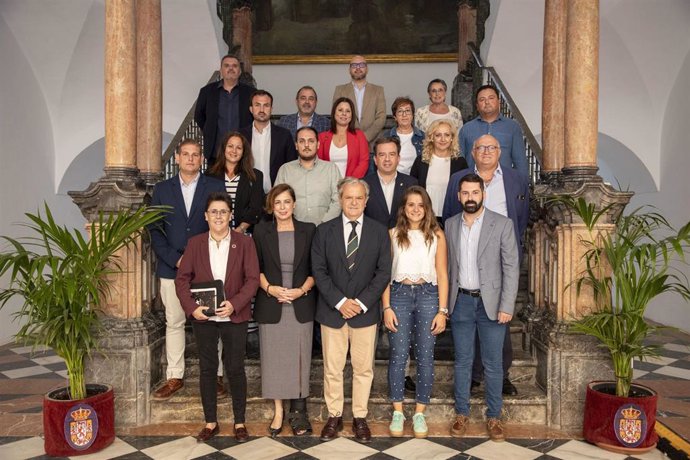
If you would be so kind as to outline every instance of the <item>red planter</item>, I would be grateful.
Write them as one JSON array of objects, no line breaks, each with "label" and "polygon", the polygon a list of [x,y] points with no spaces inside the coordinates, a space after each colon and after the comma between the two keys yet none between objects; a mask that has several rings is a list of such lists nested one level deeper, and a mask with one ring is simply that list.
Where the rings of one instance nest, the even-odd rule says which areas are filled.
[{"label": "red planter", "polygon": [[631,397],[619,397],[615,395],[615,382],[605,381],[590,382],[587,387],[584,416],[583,433],[586,440],[603,448],[620,452],[641,452],[653,449],[657,445],[658,437],[654,429],[656,420],[657,398],[656,392],[650,388],[636,384],[631,384]]},{"label": "red planter", "polygon": [[64,457],[94,453],[106,447],[112,443],[115,437],[114,422],[114,394],[111,386],[90,384],[87,388],[87,398],[80,400],[67,400],[67,388],[62,388],[51,392],[44,397],[43,408],[44,446],[47,455]]}]

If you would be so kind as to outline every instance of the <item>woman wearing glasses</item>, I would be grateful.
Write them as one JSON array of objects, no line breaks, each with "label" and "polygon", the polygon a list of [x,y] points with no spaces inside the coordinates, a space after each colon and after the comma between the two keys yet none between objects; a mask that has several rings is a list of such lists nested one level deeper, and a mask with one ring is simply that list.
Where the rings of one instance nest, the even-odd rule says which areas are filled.
[{"label": "woman wearing glasses", "polygon": [[[230,231],[229,222],[232,216],[232,201],[226,193],[215,192],[208,195],[205,216],[210,230],[190,239],[183,255],[175,282],[176,292],[185,313],[193,318],[192,324],[199,354],[200,380],[200,391],[206,424],[196,437],[199,442],[206,442],[220,432],[217,416],[216,372],[218,367],[218,340],[221,340],[225,351],[223,359],[226,374],[229,378],[233,409],[235,439],[239,442],[246,442],[249,436],[245,424],[247,385],[244,363],[246,353],[247,323],[251,316],[250,303],[259,286],[259,268],[255,246],[252,238],[240,233]],[[212,315],[208,312],[208,305],[197,305],[190,289],[193,283],[209,282],[214,280],[223,280],[224,300]]]},{"label": "woman wearing glasses", "polygon": [[437,120],[430,125],[426,133],[421,157],[416,158],[411,170],[410,175],[417,178],[419,185],[425,188],[431,200],[433,211],[438,221],[442,225],[441,217],[448,183],[452,174],[468,167],[465,158],[461,156],[458,140],[458,129],[453,123],[447,120]]},{"label": "woman wearing glasses", "polygon": [[215,162],[207,171],[208,175],[224,180],[227,192],[231,198],[233,206],[233,218],[231,222],[231,228],[240,233],[251,233],[253,227],[259,220],[262,214],[263,192],[263,176],[262,172],[254,168],[254,163],[251,146],[245,137],[237,132],[229,132],[222,138]]},{"label": "woman wearing glasses", "polygon": [[389,135],[392,137],[398,137],[401,145],[400,160],[398,167],[398,171],[408,175],[416,158],[421,157],[424,137],[424,132],[413,126],[415,109],[413,101],[407,97],[399,97],[394,100],[391,108],[396,124],[390,131]]},{"label": "woman wearing glasses", "polygon": [[437,120],[446,119],[451,121],[456,125],[459,130],[463,124],[462,115],[459,109],[445,102],[446,98],[447,86],[445,81],[437,78],[430,81],[428,85],[427,90],[431,104],[418,108],[415,114],[415,124],[417,128],[425,132],[432,123]]},{"label": "woman wearing glasses", "polygon": [[311,275],[311,245],[316,225],[296,220],[293,215],[295,207],[295,193],[291,186],[279,183],[269,191],[266,202],[266,211],[274,217],[272,221],[264,220],[257,225],[254,233],[260,269],[260,288],[256,297],[254,316],[259,325],[261,357],[261,374],[262,396],[275,401],[274,417],[267,430],[270,436],[275,438],[282,430],[284,415],[283,400],[290,399],[289,423],[295,436],[310,434],[312,430],[307,414],[306,399],[309,394],[309,389],[313,326],[316,304],[316,293],[313,289],[315,280]]}]

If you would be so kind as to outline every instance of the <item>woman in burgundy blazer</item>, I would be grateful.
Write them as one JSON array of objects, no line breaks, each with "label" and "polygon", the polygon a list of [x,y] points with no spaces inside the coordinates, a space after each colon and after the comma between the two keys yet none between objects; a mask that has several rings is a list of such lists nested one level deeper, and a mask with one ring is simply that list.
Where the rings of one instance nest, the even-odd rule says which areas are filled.
[{"label": "woman in burgundy blazer", "polygon": [[[197,436],[197,440],[205,442],[220,432],[217,420],[217,400],[218,338],[222,340],[224,352],[223,363],[230,383],[235,427],[235,439],[239,442],[246,442],[249,436],[244,424],[245,418],[247,383],[244,365],[246,353],[247,323],[251,316],[251,300],[259,287],[259,270],[257,254],[253,240],[244,234],[229,231],[232,211],[232,201],[226,193],[216,192],[208,195],[205,217],[209,225],[209,232],[200,234],[190,239],[183,255],[175,282],[177,296],[186,314],[194,319],[192,325],[199,353],[200,379],[200,390],[206,425]],[[191,287],[193,283],[209,282],[216,279],[223,279],[225,299],[216,310],[214,315],[206,316],[208,306],[198,305],[192,296]],[[224,266],[221,258],[227,253]],[[215,255],[212,263],[211,252]]]},{"label": "woman in burgundy blazer", "polygon": [[355,128],[354,113],[354,103],[348,98],[340,97],[333,104],[331,114],[331,129],[319,134],[319,146],[317,154],[320,159],[332,162],[330,150],[333,143],[341,147],[347,144],[347,162],[344,177],[348,176],[362,178],[366,175],[369,164],[369,146],[364,132]]}]

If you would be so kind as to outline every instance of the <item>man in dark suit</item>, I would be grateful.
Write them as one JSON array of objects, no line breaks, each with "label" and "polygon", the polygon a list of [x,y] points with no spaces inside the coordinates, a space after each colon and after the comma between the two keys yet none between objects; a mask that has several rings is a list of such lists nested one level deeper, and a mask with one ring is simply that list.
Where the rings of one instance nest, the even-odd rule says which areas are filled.
[{"label": "man in dark suit", "polygon": [[249,110],[250,98],[253,88],[239,82],[241,67],[239,59],[232,55],[226,55],[221,60],[220,72],[221,80],[209,83],[200,90],[195,107],[194,121],[202,130],[204,138],[204,154],[208,165],[212,165],[217,155],[217,142],[226,133],[230,131],[236,131],[240,128],[250,124],[252,120]]},{"label": "man in dark suit", "polygon": [[342,418],[344,402],[343,381],[343,372],[349,348],[353,374],[352,394],[353,430],[356,440],[366,443],[371,441],[371,434],[366,421],[368,401],[372,384],[377,325],[380,319],[380,298],[391,278],[391,259],[390,240],[386,227],[363,215],[369,193],[368,186],[363,180],[349,177],[342,180],[339,185],[339,195],[343,212],[341,216],[324,223],[317,228],[312,245],[312,272],[319,290],[316,319],[321,325],[324,372],[324,396],[330,417],[322,430],[320,439],[325,442],[335,439],[343,424]]},{"label": "man in dark suit", "polygon": [[374,219],[389,228],[393,228],[396,224],[397,212],[403,195],[407,188],[413,185],[417,185],[417,180],[406,174],[396,171],[400,161],[400,140],[396,137],[381,137],[374,142],[374,146],[376,171],[363,179],[369,184],[370,196],[365,209],[365,215]]},{"label": "man in dark suit", "polygon": [[479,334],[482,347],[481,358],[484,364],[486,380],[487,430],[492,441],[505,441],[505,434],[500,418],[502,405],[501,384],[503,375],[501,361],[505,330],[513,316],[518,288],[519,272],[519,261],[518,250],[511,220],[484,207],[486,197],[484,183],[479,175],[472,173],[462,178],[456,195],[463,208],[463,212],[448,219],[445,228],[448,245],[449,297],[450,319],[455,351],[454,384],[456,419],[451,429],[451,436],[464,437],[469,423],[471,369],[474,356],[475,334]]},{"label": "man in dark suit", "polygon": [[[466,169],[452,175],[449,182],[443,209],[443,215],[444,221],[461,212],[462,208],[457,198],[456,192],[461,178],[471,173],[478,173],[482,178],[486,186],[486,208],[511,219],[518,245],[518,253],[521,262],[522,258],[524,236],[529,218],[529,187],[526,177],[516,170],[511,168],[502,168],[499,162],[501,151],[499,140],[490,135],[483,135],[476,139],[472,149],[472,154],[475,165],[474,169]],[[510,339],[510,328],[506,328],[506,337],[504,341],[503,358],[504,377],[503,384],[503,395],[517,395],[517,389],[509,379],[509,371],[512,364],[513,356],[512,343]],[[472,381],[472,390],[480,385],[481,377],[483,370],[480,357],[480,347],[478,344],[474,363]]]},{"label": "man in dark suit", "polygon": [[273,96],[266,90],[255,90],[251,96],[250,111],[253,117],[253,123],[240,129],[241,133],[247,138],[251,145],[255,168],[263,172],[264,180],[264,193],[268,192],[275,182],[278,171],[283,164],[298,158],[294,140],[288,130],[270,122],[272,111]]},{"label": "man in dark suit", "polygon": [[188,240],[193,236],[208,231],[208,225],[204,215],[207,197],[212,192],[225,193],[225,186],[222,181],[200,174],[201,160],[201,146],[196,140],[186,140],[181,143],[175,155],[176,162],[179,166],[179,175],[155,184],[151,205],[166,205],[172,208],[161,223],[151,228],[151,244],[157,259],[157,268],[156,272],[160,279],[160,295],[165,307],[166,321],[166,347],[167,367],[165,384],[154,393],[156,399],[168,399],[183,386],[185,338],[184,328],[186,317],[175,291],[174,281]]}]

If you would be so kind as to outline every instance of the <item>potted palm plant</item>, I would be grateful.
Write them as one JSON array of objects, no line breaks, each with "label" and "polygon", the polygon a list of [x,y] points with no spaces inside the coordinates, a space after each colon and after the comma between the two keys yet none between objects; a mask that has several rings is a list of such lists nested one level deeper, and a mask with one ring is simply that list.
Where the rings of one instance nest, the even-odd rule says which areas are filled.
[{"label": "potted palm plant", "polygon": [[573,330],[595,337],[610,352],[615,380],[592,382],[587,386],[583,430],[586,440],[605,448],[625,452],[650,450],[655,446],[658,438],[654,430],[657,396],[653,389],[633,382],[633,359],[644,360],[660,356],[660,346],[647,341],[660,327],[645,321],[645,312],[650,302],[662,293],[674,293],[686,300],[690,299],[690,291],[687,278],[676,267],[686,264],[685,258],[690,242],[690,221],[676,231],[661,214],[647,207],[641,207],[615,219],[611,231],[603,231],[596,225],[610,210],[610,206],[597,210],[595,205],[582,198],[575,199],[568,197],[559,200],[566,203],[585,224],[589,236],[580,240],[585,247],[583,257],[584,267],[575,281],[578,295],[584,286],[591,288],[595,304],[592,312],[573,322],[571,326]]},{"label": "potted palm plant", "polygon": [[68,456],[96,452],[114,441],[114,400],[112,388],[108,385],[86,384],[84,377],[85,361],[97,348],[100,325],[99,311],[109,290],[108,276],[123,270],[115,253],[138,238],[148,225],[152,224],[162,217],[162,208],[142,207],[133,211],[127,209],[108,214],[100,213],[97,221],[91,225],[88,239],[78,230],[58,225],[46,203],[43,214],[25,214],[30,222],[23,224],[28,230],[28,236],[18,239],[2,236],[8,245],[5,252],[0,253],[0,276],[8,275],[8,286],[0,290],[0,309],[15,297],[23,302],[14,316],[22,323],[15,337],[16,341],[28,345],[49,347],[65,361],[68,373],[68,386],[51,392],[44,398],[43,422],[46,454],[56,456]]}]

